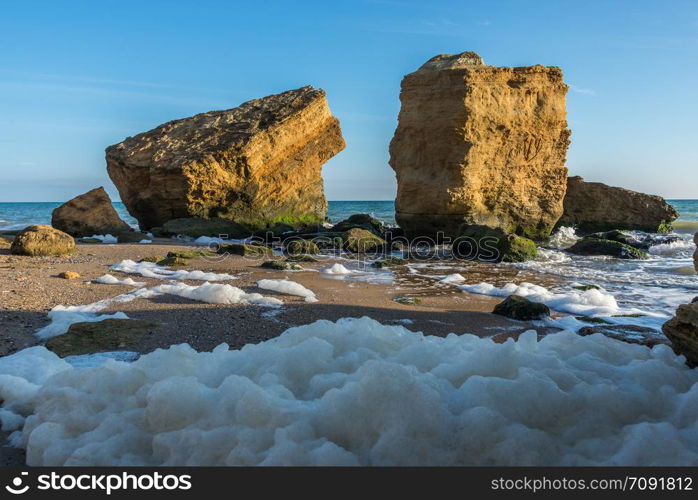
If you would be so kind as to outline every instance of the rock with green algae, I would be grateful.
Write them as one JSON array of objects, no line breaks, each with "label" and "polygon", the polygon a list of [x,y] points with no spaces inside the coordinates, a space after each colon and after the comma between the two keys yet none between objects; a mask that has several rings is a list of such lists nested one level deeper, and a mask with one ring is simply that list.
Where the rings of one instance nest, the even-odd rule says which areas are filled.
[{"label": "rock with green algae", "polygon": [[294,239],[286,244],[286,252],[292,255],[315,255],[320,253],[320,249],[316,243],[311,240],[299,239]]},{"label": "rock with green algae", "polygon": [[395,257],[390,256],[385,258],[374,261],[371,265],[378,268],[387,268],[394,267],[405,264],[405,260]]},{"label": "rock with green algae", "polygon": [[76,245],[73,237],[61,231],[50,226],[42,225],[33,225],[26,228],[16,236],[11,245],[10,250],[12,254],[32,256],[69,256],[76,252]]},{"label": "rock with green algae", "polygon": [[291,262],[279,260],[270,260],[262,263],[260,267],[268,269],[279,270],[283,271],[288,270],[302,270],[301,266],[298,265]]},{"label": "rock with green algae", "polygon": [[364,229],[373,233],[378,236],[382,236],[384,230],[384,226],[382,222],[368,214],[354,214],[348,218],[334,225],[331,230],[335,232],[344,232],[354,228]]},{"label": "rock with green algae", "polygon": [[264,257],[272,257],[274,254],[273,250],[269,247],[264,245],[251,243],[249,244],[221,244],[216,253],[226,255],[224,254],[238,255],[246,257],[255,257],[259,258]]},{"label": "rock with green algae", "polygon": [[566,251],[574,254],[586,256],[610,256],[622,259],[647,259],[649,255],[645,252],[627,244],[616,241],[602,239],[591,237],[586,237],[576,242],[576,243]]},{"label": "rock with green algae", "polygon": [[156,330],[160,325],[154,322],[131,319],[108,319],[98,322],[82,322],[72,324],[66,333],[49,339],[46,343],[46,347],[61,357],[112,351],[133,349],[139,340],[144,336]]},{"label": "rock with green algae", "polygon": [[483,226],[466,226],[459,237],[455,240],[452,247],[455,255],[461,258],[491,262],[522,262],[535,259],[538,254],[536,243],[527,238],[513,234],[508,234],[502,229]]},{"label": "rock with green algae", "polygon": [[382,250],[386,243],[383,239],[377,236],[373,233],[364,229],[354,228],[345,232],[342,237],[343,244],[345,249],[353,253],[363,253],[374,252]]},{"label": "rock with green algae", "polygon": [[493,313],[499,315],[505,316],[513,319],[525,321],[538,320],[550,316],[550,308],[544,304],[531,301],[527,298],[515,295],[511,295],[503,301],[495,306]]}]

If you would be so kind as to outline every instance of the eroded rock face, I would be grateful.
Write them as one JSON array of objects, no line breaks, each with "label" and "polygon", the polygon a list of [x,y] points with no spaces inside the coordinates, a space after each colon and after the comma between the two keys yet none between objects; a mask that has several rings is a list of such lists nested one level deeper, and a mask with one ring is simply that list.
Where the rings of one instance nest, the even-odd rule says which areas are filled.
[{"label": "eroded rock face", "polygon": [[131,227],[119,217],[103,187],[99,187],[72,199],[54,210],[52,214],[52,226],[75,237],[108,234],[116,235],[122,232],[131,231]]},{"label": "eroded rock face", "polygon": [[390,146],[390,164],[397,176],[396,220],[408,237],[431,236],[442,230],[448,236],[457,236],[462,225],[482,225],[533,238],[547,237],[561,215],[567,172],[564,166],[570,133],[567,128],[565,97],[568,88],[558,67],[537,66],[516,68],[487,66],[476,53],[466,52],[458,55],[441,55],[431,59],[418,70],[404,77],[401,87],[401,107],[398,126]]},{"label": "eroded rock face", "polygon": [[564,205],[564,212],[557,225],[577,227],[577,234],[587,234],[602,231],[619,230],[637,230],[649,232],[666,232],[671,228],[670,223],[679,216],[675,209],[659,196],[645,194],[596,182],[586,182],[582,177],[576,176],[568,179]]},{"label": "eroded rock face", "polygon": [[108,171],[130,213],[138,219],[142,229],[149,229],[176,218],[199,217],[219,217],[260,227],[273,222],[322,222],[326,209],[321,172],[322,165],[345,147],[338,121],[330,112],[324,91],[307,86],[302,88],[250,101],[230,110],[209,112],[167,123],[107,148],[106,155]]},{"label": "eroded rock face", "polygon": [[696,297],[692,303],[679,306],[675,317],[663,325],[663,332],[671,342],[674,351],[678,354],[682,354],[686,357],[688,366],[698,367],[698,297]]}]

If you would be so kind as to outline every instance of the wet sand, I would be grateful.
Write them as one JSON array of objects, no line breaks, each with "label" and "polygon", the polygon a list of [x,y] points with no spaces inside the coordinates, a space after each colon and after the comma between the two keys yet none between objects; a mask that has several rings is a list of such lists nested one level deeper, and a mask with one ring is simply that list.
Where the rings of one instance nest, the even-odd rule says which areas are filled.
[{"label": "wet sand", "polygon": [[[140,341],[136,348],[141,353],[185,342],[200,350],[209,350],[224,341],[234,348],[276,337],[289,327],[306,324],[322,319],[334,321],[340,318],[368,316],[387,324],[400,324],[411,330],[441,336],[451,333],[470,333],[502,340],[531,328],[530,324],[488,314],[501,299],[464,293],[453,287],[434,285],[433,281],[409,275],[404,269],[384,272],[385,283],[347,280],[321,274],[317,270],[327,268],[337,260],[324,256],[319,263],[303,263],[304,271],[277,271],[259,268],[261,261],[237,256],[224,257],[191,259],[185,269],[234,274],[238,279],[223,282],[245,290],[279,298],[285,305],[276,310],[258,306],[208,304],[169,295],[112,304],[102,313],[125,312],[130,318],[153,321],[161,325]],[[164,281],[109,270],[110,266],[124,259],[138,260],[147,257],[164,256],[168,251],[191,248],[166,239],[156,240],[152,244],[78,245],[78,252],[69,258],[29,257],[10,255],[6,249],[0,251],[0,349],[1,356],[42,342],[33,333],[50,322],[46,313],[56,305],[81,305],[116,296],[134,289],[130,286],[96,284],[91,281],[109,272],[120,279],[129,277],[153,287]],[[302,298],[260,289],[255,284],[263,278],[294,280],[315,292],[319,302],[308,303]],[[82,277],[68,281],[57,276],[63,271],[77,271]],[[402,304],[393,299],[403,296],[418,297],[419,304]],[[189,285],[201,285],[201,281],[184,280]]]}]

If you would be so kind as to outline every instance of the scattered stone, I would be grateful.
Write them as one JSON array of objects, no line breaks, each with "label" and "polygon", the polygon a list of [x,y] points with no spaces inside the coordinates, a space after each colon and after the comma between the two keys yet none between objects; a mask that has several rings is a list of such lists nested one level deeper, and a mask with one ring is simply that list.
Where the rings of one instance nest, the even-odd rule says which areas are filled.
[{"label": "scattered stone", "polygon": [[55,209],[52,214],[52,226],[74,237],[109,234],[117,234],[123,232],[130,231],[131,227],[119,217],[108,195],[103,188],[99,187],[74,198]]},{"label": "scattered stone", "polygon": [[439,231],[450,237],[458,237],[463,224],[488,226],[533,239],[548,237],[562,213],[567,174],[565,163],[570,133],[567,127],[565,98],[567,91],[560,68],[537,66],[515,68],[487,66],[476,53],[465,52],[459,55],[438,55],[402,80],[400,97],[401,105],[397,129],[390,145],[390,164],[397,176],[396,220],[410,239],[419,236],[434,237]]},{"label": "scattered stone", "polygon": [[169,255],[156,263],[160,266],[173,267],[184,267],[189,264],[189,260],[181,257],[173,256]]},{"label": "scattered stone", "polygon": [[631,246],[617,241],[607,240],[590,237],[586,237],[576,242],[576,243],[566,251],[574,254],[588,256],[610,256],[622,259],[646,259],[649,257],[647,253]]},{"label": "scattered stone", "polygon": [[82,322],[71,325],[67,333],[49,339],[46,343],[46,347],[61,357],[119,350],[131,350],[142,337],[158,328],[159,324],[154,322],[129,319],[108,319],[97,322]]},{"label": "scattered stone", "polygon": [[71,280],[72,279],[76,279],[82,277],[79,273],[71,271],[65,271],[58,274],[59,278]]},{"label": "scattered stone", "polygon": [[275,260],[269,260],[271,261],[266,261],[261,264],[260,267],[268,269],[281,270],[283,271],[288,270],[301,270],[302,267],[287,261]]},{"label": "scattered stone", "polygon": [[696,297],[691,304],[680,305],[677,310],[676,316],[663,325],[663,332],[670,341],[675,353],[686,356],[687,364],[692,367],[698,367],[698,297]]},{"label": "scattered stone", "polygon": [[324,91],[308,86],[250,101],[230,110],[213,111],[166,123],[150,131],[136,135],[108,148],[106,154],[108,172],[129,212],[135,216],[144,230],[163,225],[170,219],[184,217],[220,217],[259,228],[280,223],[292,225],[323,222],[326,208],[321,171],[322,165],[345,147],[338,120],[330,113]]},{"label": "scattered stone", "polygon": [[287,253],[294,255],[299,255],[308,254],[315,255],[320,253],[320,249],[317,244],[310,240],[301,239],[301,240],[294,239],[287,244],[286,249]]},{"label": "scattered stone", "polygon": [[374,252],[382,250],[385,244],[386,244],[384,240],[373,233],[364,229],[354,228],[345,232],[342,238],[345,250],[355,253],[363,253]]},{"label": "scattered stone", "polygon": [[585,327],[581,328],[578,333],[582,336],[592,335],[598,333],[614,339],[622,341],[627,343],[644,345],[650,347],[660,344],[670,344],[667,340],[659,335],[651,328],[635,325],[611,324],[604,324],[604,325]]},{"label": "scattered stone", "polygon": [[228,254],[259,258],[264,257],[273,257],[274,253],[272,249],[264,245],[252,244],[224,244],[219,247],[217,254]]},{"label": "scattered stone", "polygon": [[217,255],[216,252],[209,251],[205,250],[178,250],[176,251],[171,251],[167,253],[167,257],[175,257],[183,259],[193,259],[205,257],[212,257]]},{"label": "scattered stone", "polygon": [[503,301],[495,306],[493,313],[499,315],[518,320],[526,321],[537,320],[550,316],[550,308],[544,304],[531,301],[522,296],[511,295]]},{"label": "scattered stone", "polygon": [[595,182],[587,182],[580,176],[568,178],[566,194],[564,200],[564,212],[557,226],[574,226],[580,235],[613,230],[636,230],[648,232],[670,232],[671,224],[679,215],[674,208],[661,197],[636,192]]},{"label": "scattered stone", "polygon": [[26,228],[17,235],[11,245],[11,254],[34,256],[67,256],[73,254],[76,250],[76,246],[75,241],[72,236],[50,226],[42,225],[33,225]]}]

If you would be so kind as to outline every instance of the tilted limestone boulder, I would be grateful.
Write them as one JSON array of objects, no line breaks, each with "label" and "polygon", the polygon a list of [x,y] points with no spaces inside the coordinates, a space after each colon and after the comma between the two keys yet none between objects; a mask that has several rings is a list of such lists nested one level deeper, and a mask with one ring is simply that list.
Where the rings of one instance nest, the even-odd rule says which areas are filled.
[{"label": "tilted limestone boulder", "polygon": [[663,332],[671,342],[674,350],[677,354],[682,354],[686,357],[688,365],[694,367],[698,366],[698,298],[697,296],[691,304],[680,305],[677,310],[676,316],[663,325]]},{"label": "tilted limestone boulder", "polygon": [[586,182],[582,177],[577,176],[568,178],[564,206],[564,212],[558,223],[559,226],[574,226],[580,235],[603,231],[620,230],[637,230],[649,232],[666,232],[670,230],[671,224],[679,215],[673,207],[667,203],[665,199],[659,196],[645,194],[596,182]]},{"label": "tilted limestone boulder", "polygon": [[322,222],[326,209],[321,172],[322,165],[345,147],[338,120],[330,113],[324,90],[306,87],[250,101],[230,110],[209,112],[170,122],[106,148],[107,169],[130,213],[137,218],[143,230],[162,225],[170,219],[195,217],[219,217],[257,226],[279,222],[293,223]]},{"label": "tilted limestone boulder", "polygon": [[33,225],[26,228],[19,233],[12,242],[10,252],[17,255],[40,256],[65,256],[73,254],[76,250],[76,246],[75,241],[72,236],[50,226],[42,225]]},{"label": "tilted limestone boulder", "polygon": [[75,237],[110,234],[115,235],[122,232],[131,231],[131,227],[119,217],[103,187],[98,187],[74,198],[55,209],[52,214],[52,226]]},{"label": "tilted limestone boulder", "polygon": [[556,67],[535,66],[514,68],[487,66],[476,53],[466,52],[458,55],[441,55],[431,59],[415,72],[405,76],[401,85],[401,107],[397,129],[390,145],[390,164],[397,176],[396,220],[408,237],[433,236],[440,231],[451,237],[459,235],[462,225],[483,225],[534,239],[548,236],[562,213],[562,202],[566,187],[567,170],[564,166],[570,133],[567,127],[565,98],[568,87],[563,81],[562,71]]}]

